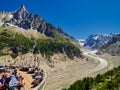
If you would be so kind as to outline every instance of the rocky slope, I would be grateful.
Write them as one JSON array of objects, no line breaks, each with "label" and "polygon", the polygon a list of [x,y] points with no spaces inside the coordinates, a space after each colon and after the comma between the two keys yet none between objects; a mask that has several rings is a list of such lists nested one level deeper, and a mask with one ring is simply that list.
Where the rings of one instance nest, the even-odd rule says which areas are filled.
[{"label": "rocky slope", "polygon": [[97,49],[106,43],[112,38],[114,34],[107,34],[99,35],[95,34],[97,35],[93,35],[87,36],[89,37],[85,40],[84,47],[86,47],[92,49]]},{"label": "rocky slope", "polygon": [[67,40],[70,41],[77,42],[77,40],[73,37],[64,32],[60,27],[55,27],[51,24],[45,21],[43,18],[36,14],[29,13],[26,9],[24,5],[22,5],[18,10],[11,12],[1,12],[0,15],[0,26],[4,25],[2,24],[6,25],[4,24],[9,23],[19,27],[27,30],[30,29],[36,30],[41,33],[47,35],[45,36],[56,38],[56,33],[58,33]]},{"label": "rocky slope", "polygon": [[106,44],[100,47],[100,50],[99,48],[98,53],[108,53],[115,56],[115,55],[119,55],[120,57],[120,34],[116,34],[118,35],[114,35],[111,40],[108,40],[110,41]]},{"label": "rocky slope", "polygon": [[11,20],[13,17],[12,13],[6,12],[0,12],[0,26],[1,26],[7,21]]}]

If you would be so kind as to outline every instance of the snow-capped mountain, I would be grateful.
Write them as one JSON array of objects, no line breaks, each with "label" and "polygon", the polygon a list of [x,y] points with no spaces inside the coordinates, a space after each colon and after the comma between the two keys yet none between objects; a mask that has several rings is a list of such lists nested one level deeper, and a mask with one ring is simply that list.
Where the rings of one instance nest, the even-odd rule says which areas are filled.
[{"label": "snow-capped mountain", "polygon": [[97,49],[106,43],[112,38],[114,34],[104,34],[100,35],[96,34],[97,35],[89,35],[87,39],[85,40],[84,47],[86,47],[92,49]]},{"label": "snow-capped mountain", "polygon": [[105,44],[98,49],[98,54],[107,53],[112,55],[115,56],[117,55],[120,56],[120,34],[117,34],[113,36],[108,42],[108,43]]},{"label": "snow-capped mountain", "polygon": [[85,42],[85,40],[84,39],[80,39],[78,40],[80,45],[83,46]]}]

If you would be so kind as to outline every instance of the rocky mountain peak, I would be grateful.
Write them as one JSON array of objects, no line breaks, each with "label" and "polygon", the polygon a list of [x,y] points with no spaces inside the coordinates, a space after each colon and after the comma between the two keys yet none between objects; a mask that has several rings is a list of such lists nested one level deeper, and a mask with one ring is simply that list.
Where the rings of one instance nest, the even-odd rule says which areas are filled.
[{"label": "rocky mountain peak", "polygon": [[[57,33],[65,39],[69,41],[78,42],[75,38],[66,33],[59,27],[58,28],[49,23],[43,19],[43,18],[36,14],[30,13],[29,13],[25,7],[25,6],[23,3],[20,8],[13,12],[10,12],[4,15],[1,13],[0,16],[0,23],[1,21],[0,26],[6,25],[5,24],[7,23],[8,25],[8,23],[19,27],[24,29],[27,30],[31,29],[36,30],[41,33],[49,37],[51,37],[55,38],[56,34]],[[8,17],[9,15],[9,18],[6,19],[6,17]]]},{"label": "rocky mountain peak", "polygon": [[27,18],[25,17],[29,15],[29,14],[24,5],[23,3],[21,6],[17,11],[13,12],[14,18],[17,19],[17,20]]},{"label": "rocky mountain peak", "polygon": [[16,11],[27,12],[28,12],[24,4],[20,5],[22,6]]},{"label": "rocky mountain peak", "polygon": [[25,5],[23,3],[21,6],[21,10],[22,9],[26,10]]}]

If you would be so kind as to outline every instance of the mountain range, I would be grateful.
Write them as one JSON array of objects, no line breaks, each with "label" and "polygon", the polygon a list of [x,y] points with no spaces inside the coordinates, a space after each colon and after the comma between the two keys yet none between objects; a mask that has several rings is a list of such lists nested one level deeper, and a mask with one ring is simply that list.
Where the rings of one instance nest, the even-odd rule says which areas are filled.
[{"label": "mountain range", "polygon": [[117,55],[120,56],[120,34],[117,34],[115,35],[108,41],[109,42],[101,46],[98,50],[98,54],[103,53],[107,53],[112,55],[115,56]]},{"label": "mountain range", "polygon": [[29,53],[37,54],[41,53],[42,56],[45,57],[49,58],[55,54],[61,54],[59,53],[66,55],[68,58],[73,59],[75,56],[79,58],[80,57],[82,56],[82,52],[81,51],[74,43],[78,42],[75,38],[64,32],[60,27],[56,27],[46,21],[38,15],[36,14],[29,13],[26,9],[24,5],[23,4],[20,8],[15,11],[11,12],[0,12],[0,56],[7,55],[9,55],[15,58],[19,55],[25,54],[31,52]]},{"label": "mountain range", "polygon": [[104,34],[100,35],[97,34],[93,35],[89,35],[87,39],[85,41],[83,46],[91,49],[97,49],[101,47],[101,46],[105,44],[112,38],[114,34]]},{"label": "mountain range", "polygon": [[58,33],[63,36],[66,40],[76,42],[78,42],[75,38],[64,32],[60,27],[56,27],[44,20],[43,18],[36,14],[29,13],[26,9],[24,5],[21,5],[21,7],[15,11],[11,12],[0,12],[0,26],[4,26],[8,23],[19,27],[27,30],[30,29],[37,30],[37,32],[41,32],[39,33],[46,35],[47,37],[51,37],[55,38],[56,37],[56,33]]}]

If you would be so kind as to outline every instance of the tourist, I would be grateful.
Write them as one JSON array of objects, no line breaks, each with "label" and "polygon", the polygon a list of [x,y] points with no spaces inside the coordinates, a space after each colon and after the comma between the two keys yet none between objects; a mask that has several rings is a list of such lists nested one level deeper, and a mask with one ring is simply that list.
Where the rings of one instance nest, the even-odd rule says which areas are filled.
[{"label": "tourist", "polygon": [[17,79],[22,75],[20,73],[17,73],[16,77]]},{"label": "tourist", "polygon": [[18,82],[13,72],[12,75],[11,75],[9,84],[10,90],[14,90],[14,87],[18,86]]},{"label": "tourist", "polygon": [[7,73],[6,79],[4,85],[4,90],[8,90],[9,89],[9,85],[10,79],[9,75]]},{"label": "tourist", "polygon": [[14,74],[16,78],[17,76],[17,69],[14,69]]},{"label": "tourist", "polygon": [[18,80],[18,90],[21,90],[21,87],[24,87],[25,83],[23,76],[22,78],[21,76]]},{"label": "tourist", "polygon": [[0,81],[2,84],[3,85],[4,85],[5,79],[6,79],[4,74],[3,76],[2,74],[2,79],[1,77]]},{"label": "tourist", "polygon": [[40,80],[41,79],[37,78],[30,84],[32,84],[32,88],[37,87],[35,86],[39,85],[40,81]]}]

